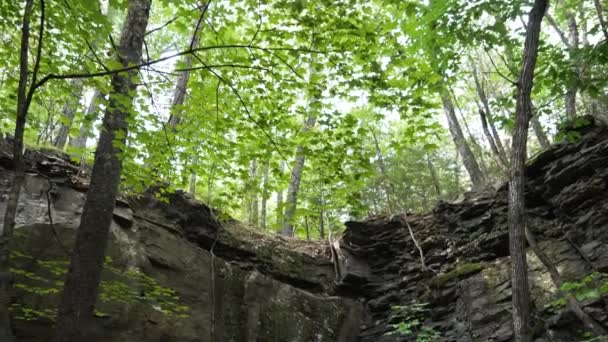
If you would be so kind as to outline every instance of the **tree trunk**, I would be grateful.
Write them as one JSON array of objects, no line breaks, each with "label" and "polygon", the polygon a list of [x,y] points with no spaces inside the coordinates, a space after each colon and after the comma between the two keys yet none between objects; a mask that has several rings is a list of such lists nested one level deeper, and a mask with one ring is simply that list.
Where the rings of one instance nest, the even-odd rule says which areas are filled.
[{"label": "tree trunk", "polygon": [[[292,221],[295,215],[297,204],[297,198],[303,170],[305,161],[304,146],[297,146],[296,151],[293,169],[291,173],[291,180],[289,184],[285,206],[285,211],[283,229],[283,235],[288,236],[293,236],[293,228]],[[304,125],[301,130],[302,134],[306,134],[309,130],[313,128],[316,123],[316,113],[310,108],[310,112]]]},{"label": "tree trunk", "polygon": [[86,143],[94,122],[97,117],[99,110],[100,110],[99,105],[103,102],[104,98],[103,94],[98,90],[96,89],[90,102],[87,108],[80,126],[79,133],[77,137],[70,140],[70,146],[80,149],[84,149],[86,147]]},{"label": "tree trunk", "polygon": [[602,31],[606,40],[608,40],[608,28],[605,19],[603,11],[603,8],[600,0],[594,0],[594,3],[595,7],[598,17]]},{"label": "tree trunk", "polygon": [[516,120],[512,145],[511,168],[511,179],[509,189],[509,246],[511,258],[511,273],[514,338],[514,342],[528,342],[532,341],[530,306],[530,297],[528,281],[526,253],[525,249],[526,245],[525,186],[525,178],[524,174],[525,168],[527,138],[529,121],[532,115],[531,96],[535,66],[537,58],[541,23],[547,7],[548,0],[536,0],[529,14],[523,57],[522,67],[518,82],[516,106]]},{"label": "tree trunk", "polygon": [[263,172],[262,196],[261,202],[260,223],[262,229],[265,230],[267,229],[267,200],[269,195],[268,192],[269,180],[270,158],[268,158],[265,164]]},{"label": "tree trunk", "polygon": [[304,219],[305,224],[306,240],[309,241],[310,241],[310,235],[308,221],[308,216],[305,216]]},{"label": "tree trunk", "polygon": [[[181,117],[182,107],[185,101],[190,74],[190,70],[185,70],[180,73],[173,94],[170,110],[170,116],[167,123],[168,127],[175,128],[181,121]],[[201,39],[203,26],[201,20],[198,20],[194,29],[190,43],[190,48],[195,49],[199,47]],[[193,56],[190,54],[185,54],[180,65],[183,65],[183,69],[188,69],[192,68],[193,60]],[[200,8],[203,12],[205,7],[204,6]]]},{"label": "tree trunk", "polygon": [[469,146],[465,138],[455,113],[453,104],[448,93],[444,90],[441,95],[445,114],[448,120],[449,128],[454,142],[463,160],[466,169],[470,177],[474,190],[478,190],[484,187],[485,183],[485,178],[474,155]]},{"label": "tree trunk", "polygon": [[386,166],[380,146],[373,128],[370,128],[370,130],[375,147],[376,157],[378,160],[378,165],[382,177],[388,208],[390,213],[394,213],[396,208],[393,202],[392,197],[394,193],[394,188],[392,183],[388,177]]},{"label": "tree trunk", "polygon": [[549,148],[551,144],[539,120],[538,119],[537,115],[533,115],[530,120],[534,132],[540,145],[545,150]]},{"label": "tree trunk", "polygon": [[[577,86],[576,82],[568,82],[571,84],[568,84],[565,96],[565,104],[566,114],[569,119],[572,120],[576,117],[577,113],[576,102],[577,90]],[[571,11],[567,11],[568,28],[570,45],[570,49],[571,58],[575,58],[572,56],[579,47],[579,36],[578,27],[574,13]],[[578,79],[579,68],[576,64],[574,67]],[[563,7],[566,5],[562,3]]]},{"label": "tree trunk", "polygon": [[28,107],[27,93],[29,40],[30,32],[30,21],[33,5],[33,0],[26,0],[21,32],[19,82],[17,92],[16,124],[13,145],[14,176],[6,208],[2,232],[0,239],[0,341],[12,342],[15,340],[12,331],[9,311],[12,288],[12,276],[10,270],[10,252],[20,191],[25,179],[25,163],[23,158],[24,132]]},{"label": "tree trunk", "polygon": [[484,110],[479,109],[479,113],[481,117],[482,124],[484,132],[489,142],[492,152],[495,154],[499,161],[503,166],[508,168],[509,162],[501,140],[495,127],[492,117],[488,99],[483,86],[479,78],[477,69],[474,63],[471,63],[473,70],[473,75],[477,92]]},{"label": "tree trunk", "polygon": [[68,139],[69,133],[72,126],[74,117],[81,98],[83,93],[83,83],[82,79],[73,79],[70,83],[70,87],[72,91],[72,96],[65,102],[62,110],[62,114],[65,120],[67,118],[67,122],[61,124],[59,131],[54,142],[54,146],[59,149],[63,149]]},{"label": "tree trunk", "polygon": [[322,210],[320,210],[319,215],[319,228],[320,238],[324,240],[325,238],[324,219],[324,211]]},{"label": "tree trunk", "polygon": [[440,198],[442,194],[440,185],[438,177],[435,169],[432,163],[429,155],[427,153],[426,158],[427,164],[433,183],[436,194],[438,198]]},{"label": "tree trunk", "polygon": [[[128,131],[127,117],[132,109],[138,74],[137,69],[128,72],[113,75],[111,83],[112,87],[109,104],[106,110],[95,155],[95,160],[89,189],[82,214],[58,312],[53,341],[60,342],[85,341],[86,326],[93,317],[106,247],[113,215],[113,210],[120,181],[122,162],[120,155],[125,144]],[[118,61],[124,66],[140,63],[140,55],[150,12],[151,0],[130,0],[128,4],[128,13],[124,24],[118,49]]]},{"label": "tree trunk", "polygon": [[259,224],[258,213],[259,208],[258,201],[258,193],[257,170],[257,162],[254,158],[251,163],[250,170],[250,181],[253,186],[248,196],[249,198],[249,214],[248,212],[249,221],[248,219],[250,225],[256,226]]}]

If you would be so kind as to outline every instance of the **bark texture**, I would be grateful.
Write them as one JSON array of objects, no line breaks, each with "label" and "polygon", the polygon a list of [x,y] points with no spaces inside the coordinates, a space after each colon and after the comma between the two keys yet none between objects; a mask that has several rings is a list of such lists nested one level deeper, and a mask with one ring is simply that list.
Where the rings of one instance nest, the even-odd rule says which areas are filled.
[{"label": "bark texture", "polygon": [[[294,230],[292,222],[291,222],[295,215],[297,204],[298,193],[306,157],[304,146],[298,146],[296,149],[295,158],[291,175],[291,180],[289,184],[285,204],[285,212],[283,224],[283,235],[288,236],[293,236]],[[305,134],[315,126],[317,118],[315,112],[311,110],[301,130],[301,134]]]},{"label": "bark texture", "polygon": [[0,239],[0,341],[14,342],[9,312],[12,286],[12,278],[10,270],[10,251],[20,193],[25,177],[25,169],[23,153],[23,142],[26,119],[29,104],[27,92],[29,39],[30,33],[30,19],[33,7],[33,0],[28,0],[25,5],[21,31],[21,35],[19,81],[17,93],[17,100],[16,125],[13,146],[13,162],[15,169],[13,180],[7,204]]},{"label": "bark texture", "polygon": [[75,148],[81,149],[85,148],[87,143],[88,137],[91,132],[93,124],[96,119],[100,109],[99,105],[103,102],[104,98],[103,94],[99,90],[95,90],[92,98],[87,108],[82,121],[80,125],[79,132],[78,136],[70,141],[69,145]]},{"label": "bark texture", "polygon": [[548,0],[536,0],[529,14],[522,63],[522,67],[518,82],[516,105],[516,120],[512,146],[511,167],[511,178],[509,186],[509,248],[511,259],[512,311],[515,342],[528,342],[532,341],[530,306],[530,293],[528,281],[526,250],[526,238],[525,234],[526,226],[525,201],[525,179],[524,172],[525,166],[528,129],[529,121],[532,115],[531,93],[533,85],[534,72],[537,58],[541,24],[544,15],[548,4]]},{"label": "bark texture", "polygon": [[[122,165],[120,154],[128,132],[127,117],[132,109],[132,102],[136,87],[137,69],[126,73],[117,74],[112,77],[112,91],[103,121],[103,126],[96,151],[90,186],[83,210],[59,308],[54,334],[54,342],[84,341],[87,337],[82,335],[83,329],[92,319],[96,302],[106,246],[108,241],[109,231],[119,184]],[[124,24],[118,49],[118,60],[124,66],[139,63],[141,50],[150,12],[151,0],[130,0],[128,6],[128,13]]]},{"label": "bark texture", "polygon": [[67,122],[61,124],[57,135],[54,142],[54,145],[56,148],[63,149],[68,139],[69,133],[71,129],[73,123],[74,117],[80,102],[80,100],[83,94],[83,83],[82,79],[73,79],[70,83],[72,94],[68,100],[64,104],[62,110],[62,115]]},{"label": "bark texture", "polygon": [[485,186],[485,178],[475,157],[465,138],[455,112],[453,103],[452,102],[447,91],[443,91],[441,95],[445,116],[446,114],[451,135],[459,153],[462,157],[463,163],[470,177],[472,184],[474,190],[479,190]]}]

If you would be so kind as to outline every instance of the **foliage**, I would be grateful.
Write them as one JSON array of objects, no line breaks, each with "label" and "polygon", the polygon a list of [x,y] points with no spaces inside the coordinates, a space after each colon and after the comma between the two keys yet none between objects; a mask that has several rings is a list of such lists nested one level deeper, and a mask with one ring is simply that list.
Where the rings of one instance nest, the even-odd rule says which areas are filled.
[{"label": "foliage", "polygon": [[393,330],[386,333],[386,335],[401,335],[406,336],[415,334],[417,342],[430,342],[435,341],[440,337],[440,333],[432,327],[424,325],[425,316],[426,318],[429,313],[428,303],[412,303],[411,305],[405,306],[394,306],[391,308],[393,311],[393,320],[398,322],[389,325]]},{"label": "foliage", "polygon": [[574,297],[579,301],[593,300],[601,298],[608,294],[608,274],[597,272],[593,272],[577,281],[571,281],[565,282],[561,285],[560,289],[563,295],[558,299],[552,303],[552,305],[559,306],[565,305],[567,302],[566,294]]},{"label": "foliage", "polygon": [[[34,296],[34,300],[17,303],[13,303],[10,308],[14,319],[30,321],[31,320],[44,320],[53,321],[57,313],[56,307],[47,307],[62,290],[64,277],[70,261],[57,259],[47,260],[38,259],[31,255],[15,250],[11,254],[13,265],[27,265],[23,268],[14,267],[10,269],[15,278],[14,288],[22,295]],[[161,285],[153,278],[136,269],[129,269],[125,271],[118,268],[110,257],[106,257],[104,265],[104,272],[106,280],[102,280],[100,287],[99,306],[104,307],[103,303],[114,305],[129,305],[140,304],[162,313],[170,319],[179,319],[188,318],[189,308],[181,303],[180,298],[173,289]],[[96,310],[96,316],[106,316],[109,314]],[[33,270],[28,272],[26,268]]]}]

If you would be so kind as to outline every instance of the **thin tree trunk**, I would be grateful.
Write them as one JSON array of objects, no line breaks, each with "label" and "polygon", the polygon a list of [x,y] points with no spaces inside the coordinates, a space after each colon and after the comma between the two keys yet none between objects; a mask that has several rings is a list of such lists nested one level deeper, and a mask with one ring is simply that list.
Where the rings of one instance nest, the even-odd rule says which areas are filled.
[{"label": "thin tree trunk", "polygon": [[378,160],[378,164],[383,180],[384,188],[388,206],[391,214],[395,212],[395,206],[392,199],[392,195],[394,194],[394,188],[392,183],[388,177],[387,169],[384,161],[383,154],[380,147],[378,140],[373,128],[369,128],[371,133],[375,148],[376,156]]},{"label": "thin tree trunk", "polygon": [[511,180],[509,188],[509,246],[511,258],[511,272],[514,342],[532,342],[530,306],[530,296],[527,271],[526,248],[525,184],[525,167],[527,138],[529,121],[532,115],[531,93],[533,84],[535,66],[537,58],[541,24],[544,15],[548,4],[548,0],[536,0],[529,14],[521,71],[518,82],[516,108],[516,120],[512,145],[511,170]]},{"label": "thin tree trunk", "polygon": [[[293,236],[293,228],[292,221],[295,215],[297,204],[297,198],[303,170],[305,161],[304,146],[298,146],[296,149],[296,154],[293,169],[291,175],[291,180],[289,184],[285,206],[285,210],[283,230],[283,235],[288,236]],[[316,120],[316,113],[311,109],[306,121],[301,131],[303,135],[315,126]]]},{"label": "thin tree trunk", "polygon": [[538,119],[537,115],[533,115],[530,120],[533,130],[542,148],[546,150],[550,147],[550,142],[539,120]]},{"label": "thin tree trunk", "polygon": [[304,216],[305,228],[306,236],[306,240],[309,241],[310,241],[310,235],[308,221],[308,216]]},{"label": "thin tree trunk", "polygon": [[[106,110],[95,155],[95,160],[89,189],[85,203],[59,307],[53,341],[61,342],[85,341],[86,326],[92,318],[97,297],[106,246],[108,241],[111,221],[120,179],[122,161],[120,157],[128,132],[127,115],[132,109],[136,85],[137,69],[125,73],[115,74],[112,78],[112,90],[108,107]],[[128,13],[124,24],[118,49],[118,61],[124,66],[140,63],[140,56],[150,12],[151,0],[130,0],[128,4]]]},{"label": "thin tree trunk", "polygon": [[324,211],[321,209],[319,213],[319,231],[321,239],[325,239],[324,219]]},{"label": "thin tree trunk", "polygon": [[[196,194],[196,190],[197,176],[196,172],[192,171],[190,175],[189,182],[189,194],[193,196],[193,198]],[[196,162],[196,158],[194,158],[193,162]]]},{"label": "thin tree trunk", "polygon": [[20,192],[25,179],[25,163],[23,158],[24,132],[28,107],[27,93],[28,71],[28,62],[30,27],[30,19],[33,7],[33,0],[26,0],[21,32],[19,82],[17,92],[16,124],[13,145],[13,151],[14,175],[11,190],[6,208],[2,232],[0,239],[0,341],[14,342],[9,311],[12,288],[12,276],[10,270],[10,250],[15,224],[15,220]]},{"label": "thin tree trunk", "polygon": [[249,211],[248,215],[249,219],[249,225],[257,226],[259,222],[258,211],[259,207],[258,198],[258,193],[257,170],[257,162],[254,158],[251,163],[250,170],[250,181],[253,185],[248,197],[249,197]]},{"label": "thin tree trunk", "polygon": [[[565,293],[565,297],[567,300],[568,309],[588,328],[596,334],[596,336],[604,336],[608,334],[608,331],[598,322],[584,311],[575,297],[571,294]],[[561,289],[563,282],[562,278],[557,268],[551,259],[540,249],[534,236],[530,229],[526,226],[526,238],[529,246],[531,247],[535,254],[547,269],[554,284],[558,290]]]},{"label": "thin tree trunk", "polygon": [[[473,75],[477,92],[484,110],[479,109],[479,113],[481,117],[484,132],[489,142],[492,151],[504,167],[508,167],[509,164],[508,159],[501,140],[495,127],[492,117],[488,99],[483,86],[479,78],[478,71],[474,63],[471,63],[473,70]],[[492,131],[490,133],[490,127]]]},{"label": "thin tree trunk", "polygon": [[594,3],[595,7],[598,17],[602,31],[606,40],[608,40],[608,28],[604,17],[603,8],[600,0],[594,0]]},{"label": "thin tree trunk", "polygon": [[263,175],[262,194],[260,214],[260,224],[262,229],[265,230],[267,229],[267,202],[268,196],[269,176],[270,162],[270,158],[268,158],[264,166]]},{"label": "thin tree trunk", "polygon": [[473,153],[468,145],[456,116],[453,104],[448,93],[444,90],[441,95],[444,108],[444,112],[448,120],[449,128],[454,142],[463,160],[466,169],[470,177],[474,190],[479,190],[485,186],[485,178]]},{"label": "thin tree trunk", "polygon": [[[566,115],[571,121],[575,118],[577,114],[576,102],[577,92],[577,86],[576,82],[568,82],[570,83],[567,87],[565,98]],[[578,27],[574,13],[571,11],[567,11],[568,28],[569,34],[570,45],[570,49],[571,58],[575,58],[572,56],[579,47],[579,36]],[[579,66],[575,62],[574,68],[578,79],[579,73]],[[563,7],[566,5],[562,3]]]},{"label": "thin tree trunk", "polygon": [[79,133],[77,137],[70,140],[70,146],[80,149],[85,149],[88,137],[92,129],[93,124],[98,115],[99,110],[100,110],[99,106],[104,100],[104,96],[100,91],[96,89],[87,108],[80,126]]},{"label": "thin tree trunk", "polygon": [[73,79],[70,83],[72,94],[68,100],[64,104],[62,111],[62,115],[67,121],[66,123],[62,123],[60,127],[57,135],[54,142],[54,146],[59,149],[63,149],[68,139],[69,133],[72,126],[74,117],[81,98],[83,93],[83,83],[82,79]]},{"label": "thin tree trunk", "polygon": [[[276,213],[276,222],[277,226],[281,226],[283,223],[284,216],[283,203],[283,191],[284,190],[280,189],[276,192],[276,200],[277,204]],[[285,166],[285,162],[281,161],[280,166],[280,173],[283,174]]]},{"label": "thin tree trunk", "polygon": [[438,177],[435,169],[432,163],[429,155],[427,153],[426,157],[427,165],[429,169],[437,197],[440,198],[442,194],[442,193]]}]

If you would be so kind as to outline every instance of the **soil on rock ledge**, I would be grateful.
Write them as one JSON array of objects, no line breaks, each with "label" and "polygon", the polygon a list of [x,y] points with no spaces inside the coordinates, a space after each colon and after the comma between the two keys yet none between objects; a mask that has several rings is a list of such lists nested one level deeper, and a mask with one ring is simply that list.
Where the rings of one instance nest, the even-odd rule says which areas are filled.
[{"label": "soil on rock ledge", "polygon": [[[412,336],[387,335],[390,323],[396,323],[391,306],[427,302],[430,310],[425,322],[441,334],[439,341],[478,342],[512,340],[507,221],[507,184],[498,188],[475,194],[469,193],[456,201],[439,203],[431,214],[409,215],[408,220],[423,248],[427,263],[434,271],[422,270],[417,250],[407,231],[397,219],[378,217],[361,222],[347,222],[345,232],[337,244],[340,257],[340,279],[336,280],[328,249],[324,242],[310,243],[261,234],[232,220],[220,221],[211,209],[182,193],[173,194],[165,201],[159,201],[149,194],[121,199],[117,203],[108,253],[118,270],[140,269],[163,286],[175,289],[181,304],[189,307],[189,319],[168,318],[144,302],[99,302],[99,310],[105,313],[89,329],[92,341],[302,341],[415,341]],[[556,263],[565,280],[578,280],[593,272],[608,272],[608,130],[604,127],[591,125],[578,129],[579,138],[575,142],[557,144],[532,160],[527,167],[526,194],[530,227],[536,235],[541,247]],[[43,260],[65,258],[64,247],[68,249],[77,226],[86,192],[86,178],[77,177],[78,167],[69,163],[66,156],[55,152],[29,151],[27,155],[28,173],[17,220],[17,248]],[[546,270],[532,253],[528,253],[533,302],[535,342],[568,342],[584,340],[585,328],[562,306],[553,305],[559,295]],[[20,341],[45,341],[52,323],[45,319],[32,321],[14,320]],[[39,309],[55,307],[56,295],[37,295],[18,289],[15,302]],[[12,161],[7,148],[0,148],[0,196],[6,196],[12,177]],[[608,327],[608,311],[606,299],[592,298],[584,301],[585,311]],[[17,258],[15,267],[34,272],[45,265]],[[46,195],[51,183],[50,196],[57,237],[49,225]],[[112,281],[117,275],[105,274],[104,280]]]}]

